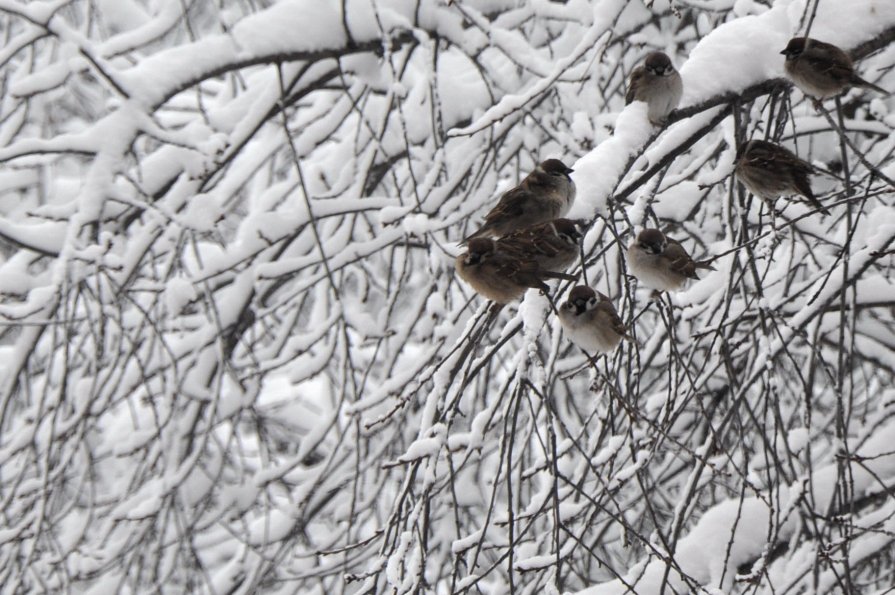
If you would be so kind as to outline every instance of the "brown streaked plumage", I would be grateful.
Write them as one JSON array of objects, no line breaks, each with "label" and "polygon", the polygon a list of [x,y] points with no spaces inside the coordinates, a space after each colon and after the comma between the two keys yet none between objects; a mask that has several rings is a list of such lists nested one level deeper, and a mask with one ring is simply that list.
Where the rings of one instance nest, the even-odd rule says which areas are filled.
[{"label": "brown streaked plumage", "polygon": [[697,269],[715,270],[705,261],[694,261],[686,250],[680,243],[666,236],[659,229],[643,229],[628,248],[626,256],[629,269],[636,278],[648,286],[659,291],[675,291],[681,288],[688,279],[698,279]]},{"label": "brown streaked plumage", "polygon": [[669,57],[664,52],[652,52],[646,56],[642,64],[635,68],[630,75],[626,97],[626,105],[636,101],[642,101],[648,103],[648,119],[655,125],[660,125],[664,123],[667,117],[678,105],[682,96],[683,89],[682,80],[679,73],[675,70]]},{"label": "brown streaked plumage", "polygon": [[548,159],[541,163],[517,186],[503,194],[496,205],[486,216],[482,227],[464,239],[463,244],[476,237],[502,237],[527,227],[562,217],[570,210],[575,197],[575,184],[568,175],[574,171],[557,159]]},{"label": "brown streaked plumage", "polygon": [[504,237],[498,241],[499,249],[505,253],[512,254],[521,259],[534,259],[542,270],[565,271],[578,260],[581,240],[586,222],[582,220],[559,219],[529,227]]},{"label": "brown streaked plumage", "polygon": [[796,37],[791,39],[782,53],[785,57],[784,68],[789,78],[803,93],[816,99],[822,99],[837,95],[854,86],[869,88],[887,95],[887,91],[865,80],[855,73],[852,60],[844,51],[834,45],[810,38]]},{"label": "brown streaked plumage", "polygon": [[781,196],[802,196],[810,204],[825,214],[830,214],[815,196],[811,188],[809,176],[814,171],[810,164],[799,158],[786,148],[764,140],[754,139],[742,146],[738,152],[735,169],[736,176],[750,192],[771,204]]},{"label": "brown streaked plumage", "polygon": [[479,294],[500,304],[506,304],[521,297],[528,288],[536,288],[545,293],[550,288],[543,282],[547,279],[573,280],[577,277],[563,273],[541,269],[534,259],[522,259],[515,255],[501,251],[497,240],[490,238],[473,238],[468,242],[467,251],[459,255],[455,262],[458,275],[472,287]]},{"label": "brown streaked plumage", "polygon": [[570,291],[567,301],[560,307],[558,315],[561,324],[570,341],[589,354],[608,353],[615,349],[622,340],[633,341],[612,303],[607,296],[586,286],[576,286]]}]

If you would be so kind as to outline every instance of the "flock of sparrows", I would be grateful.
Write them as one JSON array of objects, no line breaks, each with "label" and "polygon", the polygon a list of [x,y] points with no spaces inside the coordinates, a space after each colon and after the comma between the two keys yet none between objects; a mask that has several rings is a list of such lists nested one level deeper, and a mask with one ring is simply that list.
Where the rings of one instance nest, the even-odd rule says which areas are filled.
[{"label": "flock of sparrows", "polygon": [[[546,279],[577,280],[565,271],[578,260],[586,221],[563,219],[573,204],[577,188],[569,175],[573,170],[557,159],[548,159],[539,164],[520,184],[503,194],[496,205],[486,216],[483,225],[461,242],[468,248],[456,258],[456,273],[480,295],[502,305],[520,298],[531,287],[547,293]],[[737,178],[753,194],[772,206],[780,196],[801,197],[822,213],[828,213],[815,196],[808,179],[814,168],[784,147],[764,140],[751,140],[738,147],[734,170]],[[781,53],[785,56],[784,70],[789,78],[803,93],[817,101],[840,94],[851,87],[867,87],[886,94],[886,91],[858,76],[848,55],[836,46],[806,37],[795,37]],[[609,297],[584,284],[573,287],[556,314],[568,338],[589,355],[612,352],[623,339],[632,340]],[[627,269],[642,283],[656,291],[678,291],[688,279],[698,279],[697,270],[713,268],[705,261],[695,261],[681,244],[657,229],[642,229],[626,250]],[[683,89],[681,77],[666,54],[653,51],[630,75],[625,102],[641,101],[647,103],[648,119],[655,125],[662,125],[681,100]]]}]

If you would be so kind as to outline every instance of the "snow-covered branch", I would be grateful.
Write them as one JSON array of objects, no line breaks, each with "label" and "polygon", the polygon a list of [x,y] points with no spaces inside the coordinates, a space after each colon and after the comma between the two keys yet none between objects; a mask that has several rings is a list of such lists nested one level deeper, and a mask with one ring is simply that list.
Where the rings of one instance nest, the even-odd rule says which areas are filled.
[{"label": "snow-covered branch", "polygon": [[[895,4],[878,0],[675,1],[550,0],[258,0],[243,3],[178,0],[0,0],[5,43],[0,57],[0,477],[0,583],[12,591],[82,592],[99,587],[122,591],[379,593],[870,592],[891,586],[895,459],[891,443],[895,372],[895,206],[895,99],[858,88],[817,108],[785,79],[780,52],[790,37],[806,32],[850,50],[863,77],[895,90]],[[591,221],[575,275],[611,298],[634,340],[593,361],[567,341],[546,297],[530,291],[521,302],[495,309],[453,274],[458,241],[476,228],[497,197],[549,156],[573,165],[578,194],[571,215]],[[817,168],[811,182],[829,217],[802,203],[779,201],[774,214],[732,177],[736,146],[751,137],[778,141]],[[658,227],[715,268],[680,291],[655,297],[628,274],[624,248],[643,226]],[[661,127],[650,124],[643,102],[624,103],[627,78],[645,53],[666,51],[684,79],[684,100]],[[570,283],[550,281],[552,302],[564,301]]]}]

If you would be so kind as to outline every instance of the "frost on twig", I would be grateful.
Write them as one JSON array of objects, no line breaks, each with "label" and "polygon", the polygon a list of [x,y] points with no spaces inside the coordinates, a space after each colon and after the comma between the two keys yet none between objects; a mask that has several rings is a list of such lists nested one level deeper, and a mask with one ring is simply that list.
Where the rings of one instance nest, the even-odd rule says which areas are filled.
[{"label": "frost on twig", "polygon": [[[115,590],[213,593],[712,592],[870,592],[891,586],[895,320],[893,189],[893,99],[853,90],[820,113],[783,79],[781,48],[811,21],[811,34],[849,49],[867,80],[895,90],[895,5],[877,0],[762,2],[495,1],[281,0],[277,2],[3,1],[0,118],[0,493],[0,583],[11,592],[77,592],[114,585]],[[587,281],[613,300],[635,340],[594,361],[567,343],[545,299],[530,291],[523,302],[494,309],[453,276],[453,257],[496,197],[548,156],[573,164],[579,195],[571,216],[593,221],[582,248]],[[737,142],[754,136],[784,143],[817,168],[813,188],[832,215],[784,202],[775,216],[731,178]],[[680,292],[654,299],[627,274],[623,249],[642,226],[659,227],[716,268]],[[684,78],[685,98],[662,129],[648,124],[644,104],[624,105],[625,77],[650,50],[667,51]],[[549,297],[561,303],[569,287],[558,283]]]}]

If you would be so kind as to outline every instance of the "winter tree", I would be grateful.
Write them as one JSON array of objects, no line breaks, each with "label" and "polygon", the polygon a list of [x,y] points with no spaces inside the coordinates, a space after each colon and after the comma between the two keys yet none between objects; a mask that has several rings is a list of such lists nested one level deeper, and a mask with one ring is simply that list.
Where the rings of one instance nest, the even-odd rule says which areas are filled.
[{"label": "winter tree", "polygon": [[[895,92],[895,2],[875,0],[0,0],[2,102],[0,106],[0,478],[0,579],[4,592],[377,593],[884,593],[895,581],[895,257],[895,99],[861,88],[816,104],[785,80],[781,51],[792,36],[807,34],[847,49],[865,79]],[[612,298],[635,341],[592,361],[564,337],[547,297],[534,291],[497,312],[453,274],[459,244],[503,193],[549,156],[573,166],[578,196],[571,215],[591,223],[575,275]],[[772,211],[732,176],[738,144],[755,137],[780,142],[816,167],[813,188],[831,214],[785,199]],[[624,249],[642,227],[658,227],[716,268],[678,292],[654,296],[627,273]],[[653,49],[667,52],[684,79],[683,101],[662,127],[649,124],[643,102],[624,103],[630,71]],[[572,284],[551,282],[550,300],[561,303]]]}]

